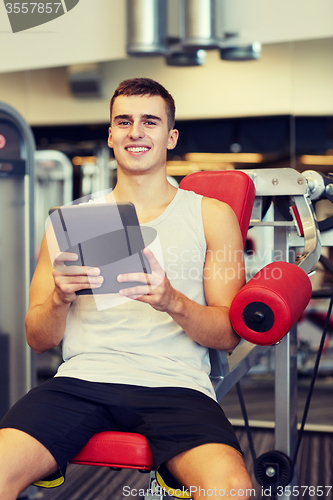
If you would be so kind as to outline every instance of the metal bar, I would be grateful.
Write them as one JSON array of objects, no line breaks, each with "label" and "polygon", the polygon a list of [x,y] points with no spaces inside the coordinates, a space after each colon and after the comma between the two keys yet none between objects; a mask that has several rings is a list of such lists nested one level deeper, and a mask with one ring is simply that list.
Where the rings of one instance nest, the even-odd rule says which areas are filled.
[{"label": "metal bar", "polygon": [[150,473],[149,483],[149,487],[144,497],[144,500],[163,500],[163,491],[161,487],[159,485],[156,478],[156,473],[153,469]]},{"label": "metal bar", "polygon": [[[281,341],[275,348],[275,448],[291,457],[295,449],[297,438],[297,335],[295,326]],[[274,232],[274,248],[279,251],[283,261],[289,261],[289,250],[287,229],[282,227],[275,227]],[[295,467],[294,475],[290,484],[297,486],[297,471]],[[275,210],[275,220],[281,217],[277,210]],[[283,495],[281,498],[285,500],[290,497]]]},{"label": "metal bar", "polygon": [[294,222],[286,221],[264,221],[254,220],[250,220],[250,226],[259,226],[261,227],[266,226],[277,227],[275,226],[290,227],[294,227],[295,229],[295,224]]},{"label": "metal bar", "polygon": [[228,360],[227,352],[211,349],[209,351],[210,356],[211,368],[210,378],[213,380],[223,380],[228,372],[230,371]]},{"label": "metal bar", "polygon": [[243,170],[246,174],[250,176],[254,183],[256,188],[256,196],[275,196],[298,195],[305,195],[307,191],[307,184],[304,176],[292,168],[277,168],[275,169],[269,168],[267,169],[253,169]]},{"label": "metal bar", "polygon": [[306,273],[310,272],[319,259],[321,251],[320,234],[318,228],[317,223],[312,204],[309,198],[304,196],[295,196],[293,197],[301,220],[304,233],[304,248],[303,253],[295,264],[302,268]]},{"label": "metal bar", "polygon": [[[230,371],[221,379],[215,384],[215,390],[218,402],[220,401],[239,380],[248,373],[251,367],[255,365],[259,361],[261,357],[268,353],[272,346],[256,346],[245,341],[242,345],[237,348],[229,359],[229,365]],[[237,362],[233,365],[236,358],[232,359],[234,355],[238,357]]]},{"label": "metal bar", "polygon": [[[292,459],[295,450],[297,439],[297,331],[295,325],[290,332],[283,338],[280,344],[276,347],[275,356],[276,367],[275,368],[275,448],[285,453]],[[297,486],[297,468],[295,467],[293,479],[290,484]],[[291,497],[283,495],[281,498],[286,499]]]}]

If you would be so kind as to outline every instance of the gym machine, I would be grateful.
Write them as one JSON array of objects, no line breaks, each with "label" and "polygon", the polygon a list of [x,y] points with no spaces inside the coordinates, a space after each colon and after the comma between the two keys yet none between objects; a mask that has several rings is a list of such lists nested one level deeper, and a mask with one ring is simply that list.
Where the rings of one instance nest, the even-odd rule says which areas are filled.
[{"label": "gym machine", "polygon": [[48,211],[51,206],[61,206],[72,202],[73,196],[73,167],[71,162],[67,156],[61,152],[54,150],[39,150],[34,152],[35,168],[35,200],[34,204],[35,208],[35,246],[37,254],[45,232],[45,221],[48,216]]},{"label": "gym machine", "polygon": [[34,211],[33,207],[34,193],[34,160],[35,142],[30,128],[20,114],[13,108],[6,103],[0,102],[0,345],[1,358],[0,367],[0,418],[4,415],[8,409],[34,385],[32,378],[32,364],[31,351],[26,342],[24,321],[28,303],[28,292],[33,271],[35,266],[34,255]]},{"label": "gym machine", "polygon": [[[41,242],[45,233],[45,222],[48,217],[48,211],[51,206],[61,206],[72,202],[73,196],[73,166],[70,160],[64,153],[54,150],[39,150],[34,152],[34,158],[35,166],[34,170],[35,190],[34,197],[35,219],[34,225],[35,231],[35,255],[37,263],[39,255]],[[51,377],[56,373],[57,369],[62,361],[61,351],[61,347],[58,346],[36,357],[36,377],[39,382]]]}]

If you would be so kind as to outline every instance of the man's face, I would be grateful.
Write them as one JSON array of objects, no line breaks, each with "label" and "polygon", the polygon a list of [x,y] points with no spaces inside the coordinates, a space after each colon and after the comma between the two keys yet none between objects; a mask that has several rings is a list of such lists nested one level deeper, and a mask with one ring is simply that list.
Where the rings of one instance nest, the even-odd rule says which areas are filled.
[{"label": "man's face", "polygon": [[178,137],[178,131],[174,129],[168,132],[166,105],[162,97],[158,96],[119,96],[115,99],[112,112],[111,123],[108,142],[109,147],[113,148],[115,157],[118,163],[118,167],[125,170],[133,172],[145,172],[148,170],[154,170],[165,166],[167,149],[173,149],[176,145]]}]

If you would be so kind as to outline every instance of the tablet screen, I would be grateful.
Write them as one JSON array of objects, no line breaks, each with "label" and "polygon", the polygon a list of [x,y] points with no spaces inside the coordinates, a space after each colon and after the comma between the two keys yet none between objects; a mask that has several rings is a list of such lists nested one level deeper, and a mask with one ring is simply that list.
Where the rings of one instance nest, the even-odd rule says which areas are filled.
[{"label": "tablet screen", "polygon": [[[142,251],[145,245],[134,205],[130,203],[88,203],[80,205],[73,205],[51,208],[49,213],[58,243],[60,251],[76,253],[79,257],[75,265],[91,266],[100,268],[104,281],[101,287],[97,289],[86,289],[78,291],[78,295],[97,293],[98,294],[117,293],[120,289],[142,284],[135,282],[128,282],[118,283],[117,275],[130,272],[150,272],[149,264]],[[73,265],[73,262],[66,262],[65,265]]]}]

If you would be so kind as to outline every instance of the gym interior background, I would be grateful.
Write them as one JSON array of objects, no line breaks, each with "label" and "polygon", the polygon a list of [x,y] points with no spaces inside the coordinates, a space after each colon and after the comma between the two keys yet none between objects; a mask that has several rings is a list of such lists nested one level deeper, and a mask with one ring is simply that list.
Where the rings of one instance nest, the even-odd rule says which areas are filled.
[{"label": "gym interior background", "polygon": [[[186,47],[184,3],[180,0],[156,1],[99,0],[91,3],[81,0],[64,15],[49,23],[13,34],[3,5],[0,6],[0,34],[2,41],[0,55],[0,100],[18,111],[31,128],[36,145],[35,168],[35,225],[34,258],[38,259],[38,252],[49,205],[66,202],[116,185],[116,163],[106,143],[109,123],[109,99],[119,82],[127,78],[142,76],[159,80],[173,95],[177,104],[176,125],[180,132],[180,141],[168,158],[168,174],[178,182],[188,173],[200,170],[280,168],[292,168],[299,171],[316,170],[326,175],[333,170],[333,5],[327,0],[269,0],[222,0],[197,2],[197,9],[209,7],[216,10],[209,27],[203,27],[202,40]],[[333,328],[331,321],[308,418],[307,436],[300,462],[302,469],[299,477],[309,485],[322,485],[322,470],[332,471],[333,443],[332,439],[333,349],[330,336]],[[257,434],[257,446],[271,439],[270,429],[274,427],[273,360],[267,355],[242,381],[250,419]],[[323,325],[322,314],[328,307],[328,295],[313,301],[298,325],[298,371],[299,413],[301,417]],[[144,47],[138,43],[137,32],[131,32],[133,12],[140,18],[139,8],[155,24],[162,3],[166,9],[166,25],[157,27]],[[44,499],[108,499],[123,476],[115,476],[102,491],[93,494],[95,481],[91,480],[90,489],[75,497],[74,490],[44,493]],[[32,383],[38,383],[53,375],[62,358],[59,350],[32,359]],[[236,395],[233,389],[224,399],[223,408],[243,436],[243,421]],[[313,289],[332,291],[333,277],[318,264]],[[8,393],[10,373],[6,352],[9,348],[4,340],[1,356],[2,395]],[[325,219],[333,214],[333,205],[326,199],[316,205],[318,219]],[[0,304],[6,293],[4,262],[0,261],[1,267]],[[250,229],[248,251],[263,243]],[[73,485],[80,481],[79,467],[73,467]],[[332,245],[323,249],[324,254],[332,260],[333,235]],[[1,240],[8,238],[4,223],[0,224]],[[5,340],[4,321],[0,319],[0,333]],[[0,159],[5,159],[5,149],[0,142]],[[10,140],[0,121],[0,134]],[[326,477],[333,484],[331,471]]]}]

